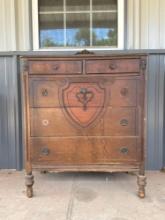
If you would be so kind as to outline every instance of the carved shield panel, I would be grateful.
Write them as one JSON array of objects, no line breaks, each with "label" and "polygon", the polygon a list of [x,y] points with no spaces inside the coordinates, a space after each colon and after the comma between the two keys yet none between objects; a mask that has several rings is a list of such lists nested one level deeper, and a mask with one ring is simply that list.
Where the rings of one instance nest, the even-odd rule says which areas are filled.
[{"label": "carved shield panel", "polygon": [[71,82],[69,83],[68,84],[60,88],[60,96],[61,104],[64,110],[64,112],[67,118],[78,125],[84,128],[89,126],[95,122],[99,117],[103,111],[105,106],[105,101],[106,95],[105,88],[98,82],[92,83],[94,82]]}]

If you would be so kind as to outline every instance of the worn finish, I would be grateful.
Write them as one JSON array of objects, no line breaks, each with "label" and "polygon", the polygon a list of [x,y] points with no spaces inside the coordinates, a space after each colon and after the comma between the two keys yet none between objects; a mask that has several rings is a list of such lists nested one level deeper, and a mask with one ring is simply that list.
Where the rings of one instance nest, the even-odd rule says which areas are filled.
[{"label": "worn finish", "polygon": [[[63,55],[63,52],[36,52],[32,51],[28,52],[0,52],[1,60],[1,70],[0,74],[1,80],[1,96],[6,97],[1,99],[0,103],[1,119],[1,128],[5,129],[6,133],[2,136],[1,134],[1,140],[0,148],[2,153],[0,155],[0,168],[11,169],[22,169],[24,166],[22,162],[23,158],[22,154],[23,146],[20,140],[21,140],[20,124],[22,120],[20,111],[21,99],[20,97],[21,93],[19,89],[19,55],[34,56],[57,56],[58,54]],[[164,124],[164,91],[165,55],[164,57],[165,51],[163,50],[131,50],[127,51],[113,51],[113,54],[117,56],[119,55],[132,54],[147,53],[149,54],[148,58],[147,85],[148,90],[147,111],[147,141],[146,168],[150,170],[157,170],[161,169],[165,165]],[[14,71],[13,67],[9,74],[10,77],[6,77],[6,70],[14,66],[18,65],[18,69]],[[9,104],[11,105],[6,105],[4,101],[9,99],[8,93],[14,101]],[[37,97],[35,100],[35,105],[43,105],[44,99],[39,102]],[[12,117],[10,117],[11,111],[14,111],[18,117],[16,120]],[[10,134],[11,129],[7,130],[7,123],[9,128],[12,128],[12,131],[17,135],[13,138]],[[54,107],[54,103],[49,102],[47,96],[47,102],[50,106]],[[13,160],[8,160],[8,154],[12,155]],[[14,85],[14,87],[10,86],[5,87],[5,83]],[[136,101],[130,97],[131,103]],[[6,65],[4,65],[4,60],[7,59]],[[130,84],[125,85],[130,88],[131,90]],[[131,84],[133,88],[134,86],[133,81]],[[38,87],[35,83],[33,87]],[[18,93],[13,92],[18,89]],[[109,52],[104,51],[105,55]],[[54,87],[54,81],[51,86]],[[113,102],[117,102],[115,98]],[[96,128],[93,132],[97,132]],[[8,143],[12,143],[12,147]],[[73,53],[68,53],[69,56]],[[51,99],[51,92],[50,95],[50,101]],[[102,54],[104,52],[99,52]],[[8,119],[8,122],[5,120]]]},{"label": "worn finish", "polygon": [[[90,171],[92,169],[96,171],[116,172],[124,170],[127,171],[133,170],[139,171],[140,179],[145,178],[144,173],[145,133],[145,80],[146,60],[146,56],[112,56],[76,55],[78,56],[41,58],[39,57],[23,57],[22,60],[23,91],[25,124],[24,139],[26,150],[26,170],[27,174],[31,180],[31,184],[27,185],[27,196],[32,197],[33,192],[32,190],[33,180],[31,177],[33,169],[60,171],[76,171]],[[138,181],[139,189],[139,197],[143,198],[145,194],[143,181]],[[69,72],[67,67],[70,67]]]}]

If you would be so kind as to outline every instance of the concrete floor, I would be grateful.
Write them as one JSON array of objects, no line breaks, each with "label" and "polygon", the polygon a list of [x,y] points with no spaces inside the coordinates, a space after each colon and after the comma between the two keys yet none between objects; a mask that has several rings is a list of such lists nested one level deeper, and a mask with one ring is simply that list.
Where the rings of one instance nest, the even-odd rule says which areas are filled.
[{"label": "concrete floor", "polygon": [[34,172],[35,177],[34,192],[34,197],[31,199],[26,198],[25,194],[24,179],[24,172],[5,171],[1,170],[0,173],[0,220],[165,220],[165,173],[157,172],[147,172],[148,183],[146,191],[147,195],[145,199],[139,199],[136,195],[137,188],[136,181],[136,176],[129,174],[85,173],[68,173],[56,174],[52,173],[42,174],[38,172]]}]

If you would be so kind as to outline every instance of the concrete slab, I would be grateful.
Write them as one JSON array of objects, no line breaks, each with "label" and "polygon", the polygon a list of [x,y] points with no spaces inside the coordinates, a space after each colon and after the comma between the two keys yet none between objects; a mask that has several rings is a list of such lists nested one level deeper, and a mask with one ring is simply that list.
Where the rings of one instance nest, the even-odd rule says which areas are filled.
[{"label": "concrete slab", "polygon": [[0,173],[0,220],[80,220],[165,220],[165,174],[157,171],[151,171],[147,172],[148,182],[146,190],[147,195],[145,199],[139,199],[136,195],[137,190],[136,177],[135,175],[119,173],[115,173],[111,174],[107,173],[64,173],[58,174],[52,173],[42,174],[38,172],[35,172],[34,196],[32,199],[28,199],[25,195],[24,178],[24,172],[6,171],[1,170]]}]

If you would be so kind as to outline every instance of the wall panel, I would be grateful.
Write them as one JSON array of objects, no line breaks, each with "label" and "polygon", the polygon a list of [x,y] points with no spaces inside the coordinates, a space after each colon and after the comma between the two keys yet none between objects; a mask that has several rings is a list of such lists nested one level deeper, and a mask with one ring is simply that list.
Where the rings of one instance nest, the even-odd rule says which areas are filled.
[{"label": "wall panel", "polygon": [[22,166],[21,161],[22,156],[21,151],[22,153],[22,147],[20,143],[20,132],[19,132],[21,128],[19,124],[19,119],[21,120],[21,117],[19,118],[19,112],[20,112],[18,104],[19,104],[18,95],[18,81],[17,60],[15,56],[8,56],[6,57],[0,57],[0,169],[4,168],[5,169],[9,168],[12,169],[18,169]]},{"label": "wall panel", "polygon": [[15,1],[13,0],[0,0],[0,25],[1,29],[0,36],[0,51],[12,51],[16,50],[16,37],[15,20]]},{"label": "wall panel", "polygon": [[165,56],[163,55],[150,55],[149,58],[148,62],[147,91],[148,95],[147,108],[147,168],[152,169],[161,169],[163,165],[163,151],[165,151],[164,146],[164,89],[165,62]]},{"label": "wall panel", "polygon": [[127,12],[128,10],[127,19],[127,33],[128,39],[126,43],[126,48],[129,49],[164,49],[165,47],[165,27],[164,23],[165,19],[165,12],[164,14],[165,6],[165,1],[163,0],[127,0]]}]

